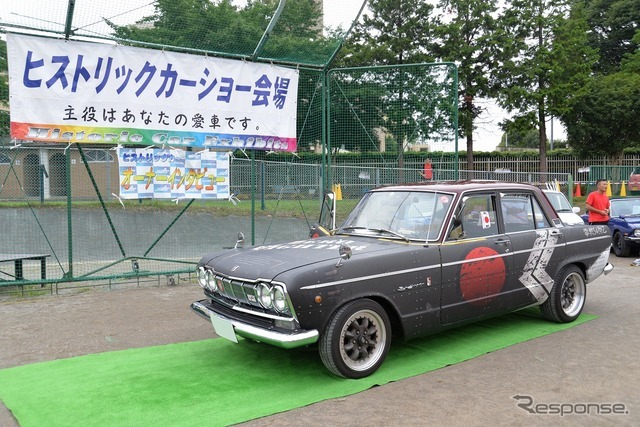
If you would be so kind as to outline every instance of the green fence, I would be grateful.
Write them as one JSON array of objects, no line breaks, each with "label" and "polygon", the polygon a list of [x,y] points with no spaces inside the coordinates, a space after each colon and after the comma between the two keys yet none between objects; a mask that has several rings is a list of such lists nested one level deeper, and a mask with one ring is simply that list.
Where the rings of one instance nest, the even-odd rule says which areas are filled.
[{"label": "green fence", "polygon": [[[155,276],[171,282],[193,271],[194,263],[205,253],[233,245],[238,231],[244,231],[252,245],[306,237],[310,224],[317,218],[322,193],[341,180],[345,189],[341,212],[348,212],[362,192],[374,185],[417,180],[416,168],[404,161],[405,149],[424,146],[435,141],[455,141],[457,114],[457,78],[454,64],[424,64],[329,71],[329,66],[367,1],[337,1],[322,10],[322,2],[293,1],[253,2],[231,1],[216,2],[116,0],[102,3],[86,0],[72,0],[50,4],[46,9],[34,2],[12,7],[0,16],[0,31],[22,32],[72,40],[88,40],[274,64],[298,69],[297,129],[298,152],[318,152],[321,160],[312,164],[299,162],[298,154],[278,154],[279,161],[270,161],[271,153],[242,151],[231,154],[231,199],[219,201],[171,200],[121,200],[116,152],[103,146],[34,143],[9,139],[9,98],[7,80],[6,44],[0,42],[0,228],[2,243],[0,250],[0,284],[4,288],[29,284],[47,284],[52,292],[68,282],[116,282]],[[369,171],[362,165],[331,165],[336,153],[345,151],[391,153],[393,159]]]}]

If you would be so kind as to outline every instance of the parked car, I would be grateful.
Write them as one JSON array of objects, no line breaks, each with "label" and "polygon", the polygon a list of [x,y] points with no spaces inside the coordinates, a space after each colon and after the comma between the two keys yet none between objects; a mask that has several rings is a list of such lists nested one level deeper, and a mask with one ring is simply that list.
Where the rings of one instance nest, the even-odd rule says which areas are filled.
[{"label": "parked car", "polygon": [[365,377],[376,371],[385,359],[392,339],[410,340],[471,322],[538,305],[543,315],[553,322],[571,322],[581,314],[586,299],[587,284],[613,268],[608,262],[610,243],[607,226],[565,226],[540,189],[530,185],[499,182],[466,182],[428,183],[379,187],[368,191],[340,227],[332,231],[331,221],[335,221],[335,199],[328,193],[323,209],[328,223],[311,231],[330,230],[327,236],[285,243],[243,248],[241,235],[235,249],[204,255],[197,266],[198,280],[206,298],[191,304],[192,309],[212,323],[217,335],[238,342],[240,337],[285,348],[317,345],[323,364],[335,375],[350,378]]},{"label": "parked car", "polygon": [[617,256],[621,257],[625,257],[630,255],[632,251],[638,251],[640,248],[640,197],[626,197],[628,198],[612,199],[611,201],[609,227],[611,233],[612,243],[612,249]]},{"label": "parked car", "polygon": [[545,189],[544,191],[551,204],[558,214],[560,218],[565,225],[569,225],[584,224],[583,218],[578,213],[580,212],[580,208],[576,206],[572,207],[564,193],[558,191]]}]

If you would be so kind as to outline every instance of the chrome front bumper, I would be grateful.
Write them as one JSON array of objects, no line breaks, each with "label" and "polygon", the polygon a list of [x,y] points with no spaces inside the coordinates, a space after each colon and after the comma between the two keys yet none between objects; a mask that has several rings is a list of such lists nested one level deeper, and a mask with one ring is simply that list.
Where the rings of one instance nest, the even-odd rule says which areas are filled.
[{"label": "chrome front bumper", "polygon": [[214,318],[220,319],[231,324],[235,335],[286,349],[299,347],[313,344],[318,341],[319,335],[318,330],[298,331],[293,331],[290,333],[285,333],[261,328],[236,320],[228,318],[217,313],[208,308],[201,301],[197,301],[191,304],[191,308],[199,315],[210,321]]},{"label": "chrome front bumper", "polygon": [[611,263],[607,263],[603,271],[604,275],[606,275],[610,273],[613,269],[614,267]]}]

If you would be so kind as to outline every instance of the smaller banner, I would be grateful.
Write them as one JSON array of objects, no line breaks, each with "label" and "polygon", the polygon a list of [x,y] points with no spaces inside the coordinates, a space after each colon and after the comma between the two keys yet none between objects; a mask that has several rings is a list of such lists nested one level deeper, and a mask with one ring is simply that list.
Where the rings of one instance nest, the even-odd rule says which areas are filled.
[{"label": "smaller banner", "polygon": [[228,152],[213,152],[206,150],[195,152],[173,149],[135,148],[118,148],[120,188],[120,198],[125,199],[154,198],[159,199],[179,199],[183,198],[206,199],[222,199],[230,197],[230,164]]}]

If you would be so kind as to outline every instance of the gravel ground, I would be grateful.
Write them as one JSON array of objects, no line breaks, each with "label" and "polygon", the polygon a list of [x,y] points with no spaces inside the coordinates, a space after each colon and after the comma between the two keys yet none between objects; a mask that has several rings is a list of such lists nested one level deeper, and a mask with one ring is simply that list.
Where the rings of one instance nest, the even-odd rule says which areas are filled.
[{"label": "gravel ground", "polygon": [[[330,425],[423,426],[426,422],[437,425],[467,426],[504,425],[640,425],[640,362],[637,356],[640,348],[640,267],[629,266],[635,258],[618,258],[612,255],[610,260],[615,266],[614,271],[590,284],[585,311],[600,317],[580,326],[487,354],[469,361],[339,399],[330,400],[246,423],[247,426],[269,426]],[[143,287],[106,291],[100,288],[72,294],[0,301],[0,369],[43,361],[116,350],[206,339],[213,336],[211,325],[191,312],[189,304],[202,296],[196,284],[182,284],[175,286]],[[8,410],[0,402],[0,426],[10,427],[18,425]],[[626,413],[619,415],[596,413],[611,407],[612,402],[622,404]],[[554,409],[563,408],[565,415],[549,414]],[[528,411],[522,407],[528,399],[533,401]],[[587,403],[592,403],[588,414],[584,414]],[[529,397],[515,400],[516,395]]]}]

